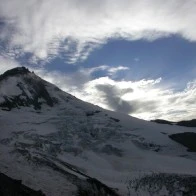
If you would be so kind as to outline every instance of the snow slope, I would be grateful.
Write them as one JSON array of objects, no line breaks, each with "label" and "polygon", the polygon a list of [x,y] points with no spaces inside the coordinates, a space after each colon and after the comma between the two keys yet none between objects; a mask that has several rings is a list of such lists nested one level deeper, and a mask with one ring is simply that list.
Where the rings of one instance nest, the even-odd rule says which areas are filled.
[{"label": "snow slope", "polygon": [[[170,139],[168,135],[176,133],[191,132],[196,132],[195,128],[190,128],[177,126],[163,125],[145,121],[123,114],[105,110],[97,106],[82,101],[62,91],[55,86],[43,80],[34,74],[23,68],[17,68],[8,73],[0,77],[0,105],[2,109],[0,113],[0,172],[16,179],[21,179],[24,184],[36,190],[40,189],[47,195],[51,196],[66,195],[81,195],[85,193],[88,195],[152,195],[169,194],[167,186],[164,185],[159,192],[152,193],[142,187],[136,190],[132,185],[132,182],[137,179],[142,179],[144,176],[154,174],[166,174],[170,176],[177,175],[188,179],[196,176],[196,153],[187,151],[186,147]],[[186,187],[180,192],[174,194],[178,195],[183,195],[183,191],[187,191]],[[41,89],[36,87],[38,82]],[[178,177],[173,177],[174,181]]]}]

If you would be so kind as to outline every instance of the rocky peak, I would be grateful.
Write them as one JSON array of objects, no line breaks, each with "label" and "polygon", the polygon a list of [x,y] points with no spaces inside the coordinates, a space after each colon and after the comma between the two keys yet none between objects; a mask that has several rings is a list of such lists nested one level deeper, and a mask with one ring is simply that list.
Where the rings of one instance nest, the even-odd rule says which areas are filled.
[{"label": "rocky peak", "polygon": [[54,85],[48,83],[24,67],[18,67],[7,71],[3,74],[0,77],[0,107],[4,109],[5,110],[10,110],[13,108],[28,107],[33,106],[36,110],[41,108],[43,104],[47,105],[51,107],[56,103],[57,103],[57,99],[53,97],[52,93],[48,91],[47,86],[52,86]]},{"label": "rocky peak", "polygon": [[8,77],[13,76],[22,75],[26,74],[31,73],[26,67],[17,67],[15,68],[14,68],[5,72],[1,75],[0,76],[0,81],[6,79]]}]

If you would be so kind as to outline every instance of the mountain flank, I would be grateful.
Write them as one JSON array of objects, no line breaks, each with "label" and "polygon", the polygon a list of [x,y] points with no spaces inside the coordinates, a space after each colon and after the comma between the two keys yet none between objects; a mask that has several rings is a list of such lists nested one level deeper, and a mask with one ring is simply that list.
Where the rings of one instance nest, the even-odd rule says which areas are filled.
[{"label": "mountain flank", "polygon": [[161,124],[175,125],[189,127],[196,127],[196,119],[188,120],[185,121],[185,120],[177,122],[174,122],[161,119],[157,119],[155,120],[151,120],[151,122],[153,122]]}]

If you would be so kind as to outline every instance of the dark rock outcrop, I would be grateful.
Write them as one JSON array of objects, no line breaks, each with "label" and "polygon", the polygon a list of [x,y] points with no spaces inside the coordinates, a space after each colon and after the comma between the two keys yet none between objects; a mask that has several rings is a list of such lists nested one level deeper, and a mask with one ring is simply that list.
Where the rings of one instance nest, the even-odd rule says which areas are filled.
[{"label": "dark rock outcrop", "polygon": [[153,122],[161,124],[175,125],[189,127],[196,127],[196,119],[189,120],[185,121],[174,122],[161,119],[157,119],[155,120],[151,120],[151,122]]},{"label": "dark rock outcrop", "polygon": [[192,132],[187,132],[183,133],[180,133],[169,135],[170,138],[175,141],[183,145],[188,148],[188,151],[192,152],[196,152],[196,133]]},{"label": "dark rock outcrop", "polygon": [[42,196],[46,195],[44,194],[40,191],[36,191],[24,185],[23,185],[21,180],[15,180],[9,177],[4,174],[0,173],[0,195],[3,196]]}]

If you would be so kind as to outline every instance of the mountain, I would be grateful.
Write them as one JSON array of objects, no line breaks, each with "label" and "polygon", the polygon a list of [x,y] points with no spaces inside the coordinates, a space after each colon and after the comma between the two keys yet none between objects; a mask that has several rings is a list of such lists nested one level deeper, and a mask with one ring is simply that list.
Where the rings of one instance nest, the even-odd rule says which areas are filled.
[{"label": "mountain", "polygon": [[54,85],[45,81],[24,67],[20,67],[7,71],[0,78],[0,172],[14,179],[21,180],[23,185],[35,190],[41,190],[46,196],[58,196],[62,195],[69,196],[73,195],[82,196],[105,196],[152,195],[196,195],[196,153],[191,151],[178,139],[174,140],[172,137],[177,134],[196,134],[195,128],[180,127],[175,125],[159,124],[138,119],[125,114],[105,110],[97,106],[84,102],[69,94],[62,91]]},{"label": "mountain", "polygon": [[[1,87],[1,100],[0,107],[4,108],[6,110],[10,110],[14,108],[19,108],[22,106],[30,106],[34,107],[35,110],[40,109],[43,103],[47,104],[47,105],[52,107],[57,101],[53,96],[52,98],[46,88],[48,82],[44,81],[33,73],[31,73],[28,69],[24,67],[19,67],[21,68],[17,68],[10,70],[9,70],[2,75],[0,77]],[[57,91],[60,90],[56,89]]]},{"label": "mountain", "polygon": [[189,120],[176,122],[169,121],[161,119],[154,119],[156,120],[152,120],[152,122],[163,124],[175,125],[189,127],[196,127],[196,119]]}]

